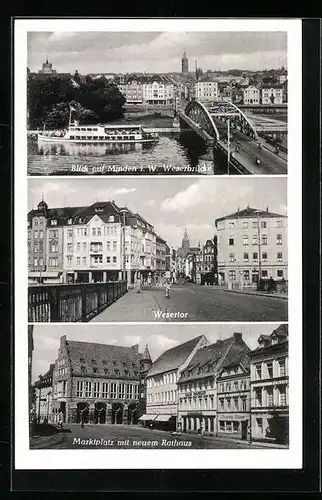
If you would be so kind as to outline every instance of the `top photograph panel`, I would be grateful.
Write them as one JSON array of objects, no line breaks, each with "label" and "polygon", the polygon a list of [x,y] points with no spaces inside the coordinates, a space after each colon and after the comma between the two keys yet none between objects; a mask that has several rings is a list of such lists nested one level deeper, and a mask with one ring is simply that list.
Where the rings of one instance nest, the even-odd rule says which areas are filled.
[{"label": "top photograph panel", "polygon": [[150,31],[61,31],[27,31],[27,157],[28,175],[271,175],[287,174],[287,112],[288,104],[287,33],[280,31]]}]

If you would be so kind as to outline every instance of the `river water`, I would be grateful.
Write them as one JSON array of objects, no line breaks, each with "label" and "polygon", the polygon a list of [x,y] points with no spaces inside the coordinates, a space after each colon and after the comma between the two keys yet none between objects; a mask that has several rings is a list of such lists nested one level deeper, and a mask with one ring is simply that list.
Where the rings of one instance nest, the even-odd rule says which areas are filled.
[{"label": "river water", "polygon": [[213,149],[206,146],[204,142],[192,132],[186,131],[179,134],[160,135],[160,141],[155,144],[84,144],[52,143],[38,143],[37,139],[28,137],[28,175],[140,175],[144,174],[175,175],[200,175],[227,174],[227,168],[225,159],[214,155]]}]

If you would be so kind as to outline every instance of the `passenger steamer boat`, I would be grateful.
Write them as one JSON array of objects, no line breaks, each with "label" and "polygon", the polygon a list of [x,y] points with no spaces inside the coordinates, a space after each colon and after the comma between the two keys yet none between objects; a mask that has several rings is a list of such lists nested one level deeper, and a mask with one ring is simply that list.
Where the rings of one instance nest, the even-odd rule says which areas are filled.
[{"label": "passenger steamer boat", "polygon": [[158,134],[146,132],[141,125],[95,125],[81,126],[74,122],[74,124],[69,125],[68,129],[60,131],[43,131],[38,134],[38,142],[77,143],[153,143],[159,140]]}]

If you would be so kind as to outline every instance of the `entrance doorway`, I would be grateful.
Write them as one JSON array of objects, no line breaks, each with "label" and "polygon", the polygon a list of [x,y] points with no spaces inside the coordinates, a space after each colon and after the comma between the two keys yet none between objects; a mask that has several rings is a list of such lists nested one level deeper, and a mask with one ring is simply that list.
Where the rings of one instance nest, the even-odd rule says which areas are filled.
[{"label": "entrance doorway", "polygon": [[127,420],[128,424],[136,425],[138,424],[139,412],[139,407],[134,403],[133,403],[129,405],[128,410],[128,416]]},{"label": "entrance doorway", "polygon": [[245,420],[241,422],[241,438],[244,440],[248,439],[247,438],[247,434],[248,420]]}]

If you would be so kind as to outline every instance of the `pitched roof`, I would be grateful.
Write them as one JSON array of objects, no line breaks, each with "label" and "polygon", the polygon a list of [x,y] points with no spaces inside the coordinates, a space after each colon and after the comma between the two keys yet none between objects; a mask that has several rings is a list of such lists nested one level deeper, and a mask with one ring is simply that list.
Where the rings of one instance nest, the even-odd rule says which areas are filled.
[{"label": "pitched roof", "polygon": [[247,345],[244,350],[237,352],[230,357],[229,361],[225,362],[223,365],[223,369],[227,368],[241,364],[244,368],[248,370],[250,366],[249,352],[250,354],[251,350],[250,349]]},{"label": "pitched roof", "polygon": [[166,351],[153,363],[149,372],[148,371],[148,376],[154,375],[172,370],[177,369],[185,362],[202,337],[203,337],[203,334],[182,344],[180,344]]},{"label": "pitched roof", "polygon": [[[259,343],[262,338],[264,341],[263,345],[260,345],[253,350],[250,354],[250,356],[255,356],[258,354],[264,354],[269,353],[273,350],[288,349],[288,324],[282,324],[272,332],[271,335],[261,335],[258,340]],[[273,343],[273,338],[277,335],[277,343]]]},{"label": "pitched roof", "polygon": [[269,218],[274,217],[281,218],[281,217],[285,218],[287,216],[267,211],[269,210],[263,210],[247,207],[246,209],[240,210],[228,215],[216,219],[215,222],[216,222],[228,219],[245,218],[253,218],[258,216],[261,218]]},{"label": "pitched roof", "polygon": [[[140,369],[140,355],[138,351],[137,346],[129,347],[77,341],[71,341],[67,340],[67,345],[72,368],[74,373],[81,373],[81,366],[84,366],[93,373],[93,368],[99,369],[97,374],[106,375],[106,370],[115,378],[138,378]],[[118,374],[114,373],[116,369],[120,372]]]},{"label": "pitched roof", "polygon": [[208,372],[211,377],[220,368],[222,362],[228,364],[236,358],[240,352],[244,352],[247,347],[249,352],[250,350],[246,344],[242,339],[241,334],[234,334],[234,335],[223,340],[219,340],[213,344],[204,347],[198,350],[180,377],[180,382],[188,380],[204,378]]}]

